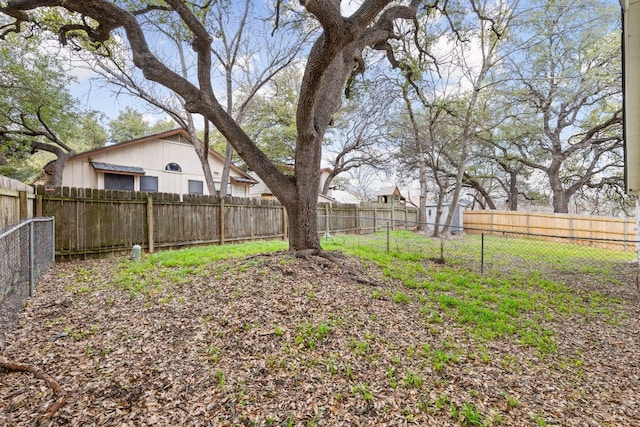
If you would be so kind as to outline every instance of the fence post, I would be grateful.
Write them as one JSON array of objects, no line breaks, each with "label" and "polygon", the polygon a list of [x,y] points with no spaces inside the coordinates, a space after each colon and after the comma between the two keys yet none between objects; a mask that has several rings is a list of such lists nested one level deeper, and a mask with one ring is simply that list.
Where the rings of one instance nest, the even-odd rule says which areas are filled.
[{"label": "fence post", "polygon": [[25,191],[20,191],[18,192],[19,196],[19,219],[22,220],[29,218],[28,205],[28,199],[27,192]]},{"label": "fence post", "polygon": [[250,208],[250,219],[249,223],[250,231],[250,237],[252,241],[254,240],[255,236],[254,224],[255,220],[255,210],[254,205],[252,200],[249,206]]},{"label": "fence post", "polygon": [[219,244],[222,245],[224,244],[225,236],[225,228],[224,224],[225,220],[225,199],[222,195],[220,198],[219,211]]},{"label": "fence post", "polygon": [[355,207],[355,221],[356,231],[356,235],[359,235],[360,233],[360,212],[359,207],[358,205],[354,205]]},{"label": "fence post", "polygon": [[391,252],[390,251],[390,223],[388,220],[386,228],[386,237],[387,253]]},{"label": "fence post", "polygon": [[51,219],[51,260],[54,264],[55,262],[55,217],[52,216]]},{"label": "fence post", "polygon": [[409,229],[408,228],[408,209],[405,205],[404,214],[405,212],[405,230]]},{"label": "fence post", "polygon": [[373,228],[374,228],[373,232],[375,233],[377,231],[376,228],[376,212],[377,210],[374,206],[373,213]]},{"label": "fence post", "polygon": [[36,195],[35,204],[35,214],[38,218],[43,216],[43,196],[42,194],[38,194]]},{"label": "fence post", "polygon": [[326,238],[330,237],[330,220],[329,213],[330,215],[329,208],[329,203],[325,203],[324,211],[325,215],[325,233],[324,237]]},{"label": "fence post", "polygon": [[395,225],[394,214],[395,209],[393,201],[393,197],[392,199],[391,208],[390,217],[391,215],[391,221],[393,229],[395,229]]},{"label": "fence post", "polygon": [[35,245],[34,226],[34,222],[32,219],[29,223],[29,285],[30,283],[29,292],[29,296],[32,297],[34,296],[35,286],[35,273],[34,269],[35,263]]},{"label": "fence post", "polygon": [[484,271],[484,233],[481,233],[481,275],[483,275]]},{"label": "fence post", "polygon": [[148,235],[148,247],[149,253],[154,253],[154,226],[153,203],[153,198],[150,193],[147,197],[147,213]]},{"label": "fence post", "polygon": [[569,214],[569,225],[570,241],[573,241],[574,234],[573,225],[573,215],[571,214]]}]

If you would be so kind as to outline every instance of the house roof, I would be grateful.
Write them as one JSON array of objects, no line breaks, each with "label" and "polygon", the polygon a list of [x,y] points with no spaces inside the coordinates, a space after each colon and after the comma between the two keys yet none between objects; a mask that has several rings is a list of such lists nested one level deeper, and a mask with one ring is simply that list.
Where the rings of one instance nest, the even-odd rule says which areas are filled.
[{"label": "house roof", "polygon": [[388,187],[383,187],[377,191],[375,195],[378,197],[385,196],[396,196],[402,201],[406,201],[406,199],[401,193],[397,186],[386,186]]},{"label": "house roof", "polygon": [[91,164],[94,168],[99,171],[120,173],[130,175],[145,175],[145,170],[140,167],[127,166],[111,164],[99,162],[91,162]]},{"label": "house roof", "polygon": [[378,190],[375,195],[378,196],[391,195],[396,194],[400,194],[400,192],[397,187],[398,186],[386,186],[388,187],[383,187]]},{"label": "house roof", "polygon": [[230,177],[231,181],[238,183],[245,183],[254,184],[258,182],[254,179],[250,177],[240,176],[232,176]]},{"label": "house roof", "polygon": [[[175,136],[181,136],[188,141],[192,141],[189,134],[186,130],[180,128],[139,138],[110,145],[83,152],[70,157],[70,159],[78,159],[108,152],[154,140],[166,139]],[[243,170],[232,164],[231,168],[234,174],[239,175],[232,178],[239,183],[248,183],[253,184],[257,182],[243,171]],[[210,148],[209,150],[209,154],[224,163],[224,156]],[[143,170],[141,174],[145,174]]]}]

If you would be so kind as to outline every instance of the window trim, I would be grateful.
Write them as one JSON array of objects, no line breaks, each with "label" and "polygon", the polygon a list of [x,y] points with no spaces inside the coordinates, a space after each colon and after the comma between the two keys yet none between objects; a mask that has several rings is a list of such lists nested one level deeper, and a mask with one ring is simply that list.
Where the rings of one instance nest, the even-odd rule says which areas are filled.
[{"label": "window trim", "polygon": [[[145,176],[140,176],[139,185],[140,191],[147,192],[158,192],[159,190],[159,178],[158,176],[144,175]],[[155,178],[155,190],[143,189],[142,186],[143,178]]]},{"label": "window trim", "polygon": [[[189,179],[188,182],[188,186],[187,191],[188,189],[188,194],[193,195],[204,195],[204,182],[201,180],[193,180]],[[193,192],[191,191],[191,187],[192,183],[198,183],[200,187],[200,192]]]},{"label": "window trim", "polygon": [[168,172],[181,173],[183,172],[181,167],[178,163],[172,162],[166,164],[164,170]]}]

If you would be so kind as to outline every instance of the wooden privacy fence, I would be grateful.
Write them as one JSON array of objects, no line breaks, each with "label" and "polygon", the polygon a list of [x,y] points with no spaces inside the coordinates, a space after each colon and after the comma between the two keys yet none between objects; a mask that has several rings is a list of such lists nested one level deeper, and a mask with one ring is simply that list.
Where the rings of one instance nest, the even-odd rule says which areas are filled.
[{"label": "wooden privacy fence", "polygon": [[[288,223],[285,210],[278,202],[269,200],[195,195],[182,195],[174,194],[119,191],[71,188],[57,188],[52,191],[45,191],[44,187],[36,187],[36,210],[46,216],[56,216],[56,256],[60,259],[71,258],[94,257],[107,253],[129,251],[133,245],[138,244],[152,252],[156,249],[201,244],[216,244],[263,239],[286,239]],[[402,207],[392,208],[387,205],[318,205],[318,233],[368,233],[383,229],[387,223],[395,223],[395,228],[412,227],[417,216],[416,209]]]},{"label": "wooden privacy fence", "polygon": [[636,251],[636,241],[635,220],[622,218],[587,216],[565,214],[486,210],[484,211],[464,211],[464,231],[470,233],[507,233],[519,236],[530,236],[547,240],[564,241],[568,243],[622,250]]},{"label": "wooden privacy fence", "polygon": [[0,229],[16,223],[21,220],[33,217],[33,203],[29,203],[29,199],[34,199],[34,192],[32,188],[18,181],[0,175]]}]

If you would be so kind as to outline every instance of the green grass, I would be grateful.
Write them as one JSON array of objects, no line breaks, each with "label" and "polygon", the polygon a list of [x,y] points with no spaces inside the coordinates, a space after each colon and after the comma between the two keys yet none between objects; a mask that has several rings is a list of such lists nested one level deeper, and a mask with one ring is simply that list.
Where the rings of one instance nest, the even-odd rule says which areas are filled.
[{"label": "green grass", "polygon": [[[440,240],[402,231],[391,232],[391,251],[387,252],[386,235],[382,233],[364,236],[340,236],[322,241],[326,250],[338,250],[361,259],[365,265],[377,267],[387,279],[405,286],[390,292],[389,297],[407,310],[419,309],[427,323],[452,323],[466,328],[480,342],[509,337],[524,346],[536,348],[542,356],[556,351],[556,343],[549,322],[558,316],[604,316],[609,321],[616,323],[616,300],[601,293],[577,290],[557,280],[563,274],[588,271],[606,280],[613,275],[618,261],[633,258],[633,254],[561,243],[509,238],[485,237],[485,259],[492,259],[500,268],[480,274],[476,260],[479,256],[480,236],[465,236],[447,243],[444,253],[445,265],[429,262],[440,255]],[[287,249],[284,241],[261,241],[234,245],[197,247],[174,251],[166,251],[147,256],[136,262],[123,262],[116,278],[116,284],[134,294],[143,294],[160,303],[169,303],[173,296],[166,286],[187,284],[194,276],[214,276],[261,268],[264,261],[249,255]],[[296,331],[297,345],[312,349],[330,333],[332,325],[327,323],[319,325],[299,325]],[[439,369],[449,364],[449,360],[434,359],[434,366]],[[224,261],[247,257],[242,263]],[[384,298],[385,293],[378,293],[372,298]],[[363,348],[356,346],[355,350],[366,355]]]},{"label": "green grass", "polygon": [[312,350],[320,342],[331,332],[332,327],[329,323],[323,322],[317,325],[309,324],[304,324],[297,327],[296,330],[297,334],[294,339],[294,343],[298,346],[305,347]]},{"label": "green grass", "polygon": [[[474,336],[481,341],[511,336],[524,346],[534,347],[543,355],[554,352],[557,346],[548,322],[560,315],[606,316],[615,322],[615,306],[619,301],[597,292],[579,291],[555,280],[556,276],[566,273],[585,272],[590,261],[598,264],[590,269],[600,277],[612,274],[618,261],[632,259],[634,255],[626,252],[606,250],[560,243],[520,239],[491,237],[489,245],[485,236],[485,258],[500,257],[509,268],[479,274],[472,252],[480,253],[479,236],[464,236],[463,240],[452,242],[445,252],[446,266],[428,262],[441,252],[439,240],[401,231],[391,233],[390,252],[387,251],[385,234],[362,236],[341,236],[325,242],[325,249],[343,251],[379,267],[385,276],[405,285],[407,289],[393,293],[393,301],[400,303],[418,300],[424,307],[425,316],[429,322],[452,322],[467,327]],[[530,269],[532,265],[537,268],[523,271],[518,267],[524,264]],[[443,366],[442,361],[437,361],[437,367]]]},{"label": "green grass", "polygon": [[[144,256],[139,260],[134,262],[128,261],[122,263],[115,281],[120,287],[129,291],[134,295],[142,293],[148,295],[160,290],[162,286],[168,282],[178,285],[189,283],[190,277],[209,274],[205,270],[211,263],[240,258],[261,253],[274,252],[287,249],[287,244],[283,241],[257,241],[242,244],[218,245],[195,247],[178,250],[164,251]],[[242,272],[252,268],[259,267],[259,260],[248,260],[237,268]],[[228,266],[223,263],[219,267],[219,271],[224,272],[228,270]]]}]

